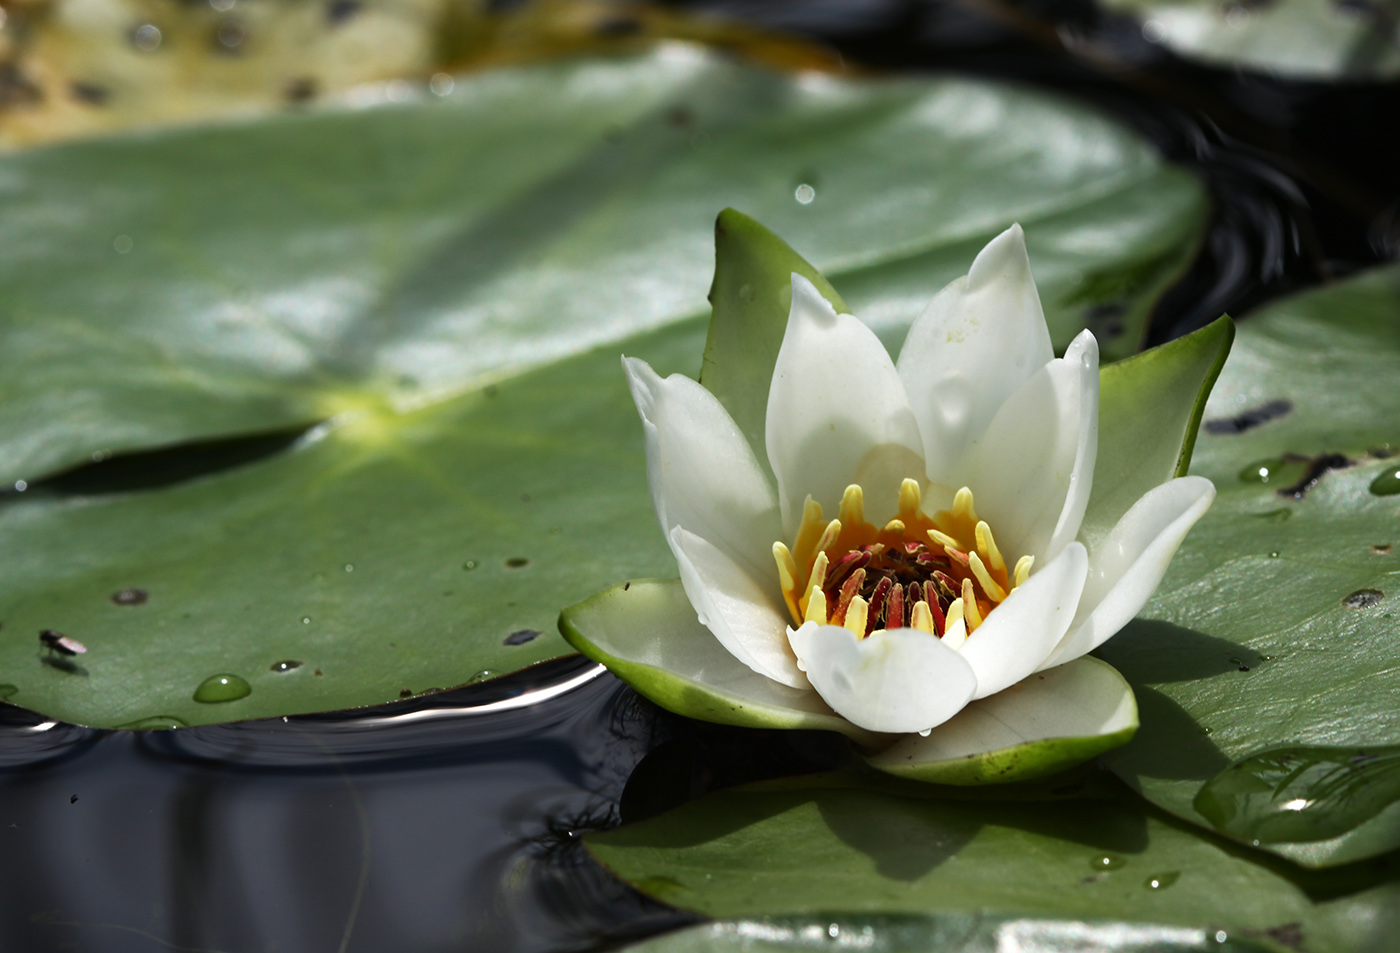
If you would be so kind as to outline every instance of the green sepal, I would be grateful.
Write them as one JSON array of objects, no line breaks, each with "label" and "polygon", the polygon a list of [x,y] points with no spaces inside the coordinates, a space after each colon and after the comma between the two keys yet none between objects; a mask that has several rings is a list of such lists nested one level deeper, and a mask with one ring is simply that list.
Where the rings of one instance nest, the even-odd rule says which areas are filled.
[{"label": "green sepal", "polygon": [[1207,326],[1181,338],[1101,368],[1098,428],[1098,449],[1093,479],[1093,491],[1081,526],[1080,539],[1091,545],[1103,537],[1141,496],[1167,480],[1186,475],[1206,401],[1226,359],[1235,336],[1235,325],[1226,315]]},{"label": "green sepal", "polygon": [[794,272],[808,278],[838,312],[849,313],[849,308],[824,276],[784,241],[760,223],[733,209],[724,209],[715,222],[716,267],[709,295],[712,311],[699,381],[718,399],[738,425],[766,469],[765,417],[773,370],[784,335],[791,305],[791,277]]},{"label": "green sepal", "polygon": [[562,611],[558,628],[567,642],[587,657],[602,664],[644,696],[672,712],[703,721],[747,727],[783,729],[817,729],[838,731],[867,746],[884,737],[861,730],[830,710],[815,692],[790,688],[753,671],[733,657],[698,619],[678,580],[647,579],[618,584]]},{"label": "green sepal", "polygon": [[1112,666],[1088,655],[1032,676],[998,694],[973,703],[948,722],[935,728],[927,739],[912,734],[866,760],[872,767],[904,778],[946,785],[979,785],[1031,780],[1058,773],[1130,741],[1138,727],[1138,709],[1130,686]]}]

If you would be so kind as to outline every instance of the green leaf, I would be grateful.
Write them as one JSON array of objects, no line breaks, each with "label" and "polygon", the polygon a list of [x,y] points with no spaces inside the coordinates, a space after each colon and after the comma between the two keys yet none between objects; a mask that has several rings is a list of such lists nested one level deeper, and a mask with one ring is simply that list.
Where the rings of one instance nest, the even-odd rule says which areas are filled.
[{"label": "green leaf", "polygon": [[792,299],[791,276],[795,272],[809,279],[838,312],[849,313],[849,308],[825,277],[772,232],[744,214],[728,208],[719,214],[715,228],[716,260],[714,278],[709,297],[713,307],[699,381],[722,403],[748,440],[763,468],[768,469],[765,430],[766,407],[776,359],[785,334]]},{"label": "green leaf", "polygon": [[1265,4],[1240,4],[1225,0],[1104,0],[1110,10],[1138,15],[1143,21],[1143,34],[1184,56],[1213,64],[1308,80],[1385,80],[1400,76],[1400,45],[1394,32],[1395,5],[1388,0],[1369,6],[1338,3],[1333,0],[1278,0]]},{"label": "green leaf", "polygon": [[[673,571],[647,503],[640,433],[616,361],[624,349],[668,371],[694,372],[700,355],[711,224],[717,209],[737,205],[780,231],[846,290],[853,309],[897,337],[940,286],[965,271],[978,246],[1015,219],[1025,224],[1057,340],[1067,342],[1089,314],[1119,308],[1126,351],[1160,292],[1194,252],[1208,207],[1200,183],[1095,111],[1009,85],[966,79],[857,80],[767,72],[679,44],[646,55],[483,72],[462,80],[444,100],[373,109],[311,112],[249,123],[82,142],[0,158],[0,478],[31,487],[0,500],[0,679],[16,704],[89,725],[201,723],[376,703],[517,668],[570,650],[551,629],[559,609],[618,579]],[[36,634],[47,627],[89,646],[70,671],[42,661]],[[204,679],[225,674],[247,681],[251,694],[212,705],[191,699]],[[113,605],[109,596],[131,586],[150,593],[145,605]],[[278,450],[276,435],[314,425],[307,438]],[[50,483],[44,478],[97,459],[104,462]],[[815,188],[813,202],[796,201],[797,183]]]},{"label": "green leaf", "polygon": [[639,580],[617,585],[561,612],[559,628],[572,647],[601,664],[653,701],[672,712],[706,721],[757,728],[796,728],[834,730],[864,741],[879,738],[854,726],[830,710],[814,692],[789,688],[753,671],[733,657],[698,619],[678,580]]},{"label": "green leaf", "polygon": [[844,943],[870,953],[1002,953],[1008,950],[1053,950],[1059,953],[1182,953],[1193,951],[1229,953],[1270,949],[1249,940],[1231,937],[1219,942],[1212,930],[1136,924],[994,917],[981,914],[961,913],[932,916],[885,914],[835,914],[823,917],[800,916],[749,918],[700,924],[656,937],[624,948],[631,953],[796,953],[800,951],[828,951]]},{"label": "green leaf", "polygon": [[1197,834],[1190,826],[1161,820],[1133,799],[1003,802],[910,796],[909,790],[836,778],[809,778],[719,791],[652,819],[584,839],[593,855],[631,885],[665,902],[716,917],[820,915],[829,912],[933,915],[979,913],[1010,917],[1116,920],[1215,932],[1312,953],[1384,949],[1393,937],[1392,916],[1400,885],[1353,877],[1334,878],[1325,892],[1320,877],[1294,877],[1287,865],[1263,863]]},{"label": "green leaf", "polygon": [[1127,359],[1101,367],[1098,447],[1091,495],[1079,536],[1093,545],[1106,534],[1143,494],[1169,479],[1186,474],[1207,398],[1221,371],[1235,336],[1234,323],[1224,316],[1203,329]]},{"label": "green leaf", "polygon": [[[1394,664],[1396,599],[1400,597],[1400,497],[1372,493],[1372,482],[1395,469],[1388,447],[1400,446],[1400,393],[1395,386],[1395,368],[1400,365],[1400,268],[1387,267],[1274,303],[1246,321],[1209,403],[1192,470],[1213,479],[1220,495],[1178,553],[1160,589],[1140,618],[1099,650],[1132,683],[1142,709],[1142,728],[1132,743],[1109,756],[1111,767],[1153,801],[1183,818],[1310,865],[1336,865],[1400,847],[1400,787],[1378,782],[1378,748],[1400,744],[1400,671]],[[1239,786],[1247,775],[1269,790],[1261,798]],[[1285,825],[1272,816],[1285,810],[1297,815]],[[1198,802],[1205,785],[1215,793]]]},{"label": "green leaf", "polygon": [[973,703],[926,738],[911,735],[866,760],[875,768],[903,777],[940,784],[969,785],[1028,780],[1055,774],[1128,742],[1138,727],[1137,710],[1130,687],[1112,667],[1096,659],[1087,656],[1031,676],[1017,686]]}]

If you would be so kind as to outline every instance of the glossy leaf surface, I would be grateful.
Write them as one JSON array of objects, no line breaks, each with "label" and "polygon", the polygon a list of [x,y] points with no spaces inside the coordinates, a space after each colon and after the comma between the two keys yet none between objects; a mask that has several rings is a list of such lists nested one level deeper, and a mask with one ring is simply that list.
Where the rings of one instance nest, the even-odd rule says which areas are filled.
[{"label": "glossy leaf surface", "polygon": [[1159,820],[1128,799],[1022,802],[916,796],[910,789],[851,782],[832,775],[715,792],[656,818],[585,839],[593,855],[634,886],[666,902],[714,916],[818,915],[830,910],[873,913],[964,914],[970,910],[1008,917],[1054,917],[1069,921],[1107,919],[1185,928],[1318,953],[1385,949],[1392,936],[1397,884],[1364,879],[1334,899],[1312,899],[1315,882],[1290,879],[1286,865],[1263,863],[1198,835],[1191,827]]},{"label": "glossy leaf surface", "polygon": [[[1058,340],[1067,341],[1091,312],[1123,324],[1116,346],[1130,351],[1147,309],[1195,248],[1206,211],[1201,185],[1094,112],[1012,86],[963,79],[857,80],[769,72],[675,44],[643,56],[502,70],[464,78],[444,100],[71,144],[0,159],[0,470],[29,489],[0,500],[0,685],[14,703],[91,725],[199,723],[375,703],[517,667],[569,651],[552,629],[559,609],[619,579],[673,571],[646,502],[640,434],[616,361],[620,350],[693,375],[700,363],[715,214],[730,205],[761,219],[840,284],[851,307],[896,338],[936,289],[964,270],[979,245],[1014,219],[1024,222]],[[238,676],[250,694],[211,705],[191,697],[209,676]],[[82,657],[44,660],[38,630],[55,629],[90,648]],[[128,587],[147,591],[145,603],[114,605],[111,595]],[[48,483],[45,477],[97,460],[100,464]]]},{"label": "glossy leaf surface", "polygon": [[1243,5],[1215,0],[1106,0],[1110,9],[1131,13],[1142,19],[1144,36],[1190,58],[1213,64],[1314,81],[1341,80],[1359,81],[1391,79],[1400,74],[1400,43],[1394,31],[1393,13],[1384,6],[1340,3],[1329,0],[1280,0],[1266,4]]},{"label": "glossy leaf surface", "polygon": [[1189,951],[1236,953],[1269,949],[1250,940],[1230,938],[1217,942],[1214,931],[1111,922],[1094,923],[1031,918],[1003,918],[972,914],[951,914],[934,917],[869,914],[861,915],[839,914],[826,917],[770,917],[729,920],[703,924],[657,937],[626,948],[633,953],[784,953],[851,948],[878,953],[1009,953],[1025,950],[1052,950],[1058,953],[1182,953]]},{"label": "glossy leaf surface", "polygon": [[[1143,725],[1133,743],[1108,756],[1112,767],[1154,801],[1179,816],[1310,865],[1334,865],[1400,847],[1400,787],[1390,782],[1384,748],[1400,743],[1400,670],[1395,665],[1396,600],[1400,595],[1400,498],[1372,491],[1375,481],[1394,468],[1393,449],[1400,446],[1400,396],[1394,373],[1400,362],[1400,270],[1392,266],[1271,304],[1245,322],[1207,408],[1192,469],[1214,480],[1220,496],[1186,541],[1144,615],[1099,651],[1134,684]],[[1295,817],[1262,826],[1266,805]],[[1227,768],[1253,758],[1245,772]],[[1208,783],[1214,793],[1197,801]]]}]

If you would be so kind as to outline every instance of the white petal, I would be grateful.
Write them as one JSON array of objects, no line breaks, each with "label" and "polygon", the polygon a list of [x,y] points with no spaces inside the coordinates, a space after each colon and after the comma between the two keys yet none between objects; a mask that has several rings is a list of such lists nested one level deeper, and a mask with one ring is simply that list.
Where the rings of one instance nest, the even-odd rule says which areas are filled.
[{"label": "white petal", "polygon": [[1065,354],[1064,361],[1072,367],[1078,366],[1080,375],[1080,416],[1077,448],[1064,503],[1043,558],[1052,561],[1068,543],[1076,538],[1089,501],[1097,455],[1099,388],[1099,352],[1096,338],[1086,329],[1074,339]]},{"label": "white petal", "polygon": [[1202,477],[1190,476],[1174,479],[1151,490],[1135,503],[1091,553],[1088,575],[1080,605],[1068,634],[1042,667],[1058,665],[1083,655],[1110,638],[1139,612],[1162,579],[1169,562],[1190,528],[1206,512],[1215,496],[1214,484]]},{"label": "white petal", "polygon": [[968,275],[951,283],[932,300],[911,328],[900,354],[898,368],[916,416],[929,461],[929,476],[934,482],[963,485],[965,463],[1000,407],[1033,373],[1055,357],[1019,225],[1014,225],[992,240],[977,256]]},{"label": "white petal", "polygon": [[931,634],[912,629],[881,630],[860,641],[847,628],[806,623],[788,636],[814,688],[831,708],[857,726],[871,731],[897,733],[927,730],[947,720],[961,710],[976,688],[976,679],[965,660]]},{"label": "white petal", "polygon": [[996,695],[972,703],[928,736],[909,735],[867,760],[880,770],[937,783],[985,783],[1043,776],[1082,761],[1123,742],[1138,726],[1137,707],[1131,688],[1115,669],[1091,656],[1034,676]]},{"label": "white petal", "polygon": [[838,315],[808,280],[794,273],[792,307],[775,368],[768,401],[765,437],[771,466],[776,477],[784,530],[790,538],[797,530],[805,497],[809,494],[833,516],[846,486],[859,482],[865,490],[866,508],[873,523],[889,518],[896,512],[899,486],[904,478],[921,476],[924,468],[917,426],[892,360],[874,333],[852,315]]},{"label": "white petal", "polygon": [[[970,485],[979,516],[990,524],[1003,553],[1010,562],[1030,554],[1042,565],[1052,559],[1051,547],[1071,499],[1069,493],[1072,483],[1086,484],[1092,480],[1092,459],[1086,472],[1081,468],[1085,457],[1093,454],[1084,438],[1084,429],[1095,425],[1097,410],[1097,377],[1089,388],[1090,374],[1079,353],[1073,360],[1056,359],[1043,366],[1004,403],[990,425],[973,462]],[[1073,500],[1072,522],[1077,530],[1087,496]]]},{"label": "white petal", "polygon": [[667,535],[677,525],[708,541],[755,575],[773,569],[772,544],[783,536],[774,492],[743,434],[714,396],[698,383],[678,373],[663,380],[643,360],[623,358],[624,369],[644,427],[650,491],[656,515]]},{"label": "white petal", "polygon": [[792,688],[808,688],[810,683],[798,668],[786,638],[789,617],[782,601],[775,567],[771,580],[756,580],[712,544],[679,526],[669,533],[669,540],[678,564],[683,588],[700,621],[733,656],[755,671]]},{"label": "white petal", "polygon": [[1001,691],[1037,670],[1060,641],[1073,620],[1088,570],[1088,555],[1082,544],[1075,542],[1068,545],[1053,562],[1031,575],[1027,582],[1017,588],[969,635],[959,651],[977,676],[975,698],[983,698]]},{"label": "white petal", "polygon": [[857,728],[833,712],[813,690],[789,688],[757,673],[737,660],[701,625],[678,580],[641,580],[617,585],[561,612],[559,629],[566,639],[586,655],[601,663],[648,698],[678,714],[707,721],[762,728],[837,730],[867,746],[878,745],[882,739]]}]

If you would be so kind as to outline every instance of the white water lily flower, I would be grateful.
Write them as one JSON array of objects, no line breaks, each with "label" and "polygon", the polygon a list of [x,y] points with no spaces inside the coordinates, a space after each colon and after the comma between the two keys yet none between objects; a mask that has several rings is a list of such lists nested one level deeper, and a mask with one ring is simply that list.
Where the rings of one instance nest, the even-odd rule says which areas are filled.
[{"label": "white water lily flower", "polygon": [[[1131,692],[1111,668],[1094,660],[1061,669],[1105,641],[1136,615],[1160,581],[1175,550],[1215,497],[1210,481],[1192,476],[1168,479],[1141,495],[1106,532],[1080,533],[1096,470],[1100,384],[1097,342],[1085,330],[1060,359],[1054,356],[1019,225],[1011,227],[984,247],[966,276],[941,291],[912,325],[897,362],[859,319],[838,312],[806,277],[791,274],[791,308],[769,386],[763,432],[767,467],[726,407],[704,385],[678,374],[662,379],[643,360],[623,359],[645,430],[649,485],[656,513],[676,559],[686,600],[719,645],[748,670],[772,682],[788,707],[832,714],[860,731],[846,731],[870,747],[885,749],[871,763],[895,771],[901,762],[937,762],[1056,736],[1056,721],[1077,690],[1096,692],[1111,703],[1087,716],[1094,733],[1125,741],[1137,724]],[[697,666],[701,682],[739,684],[740,676],[713,659]],[[1082,703],[1064,724],[1082,720]],[[657,630],[657,642],[679,637]]]}]

